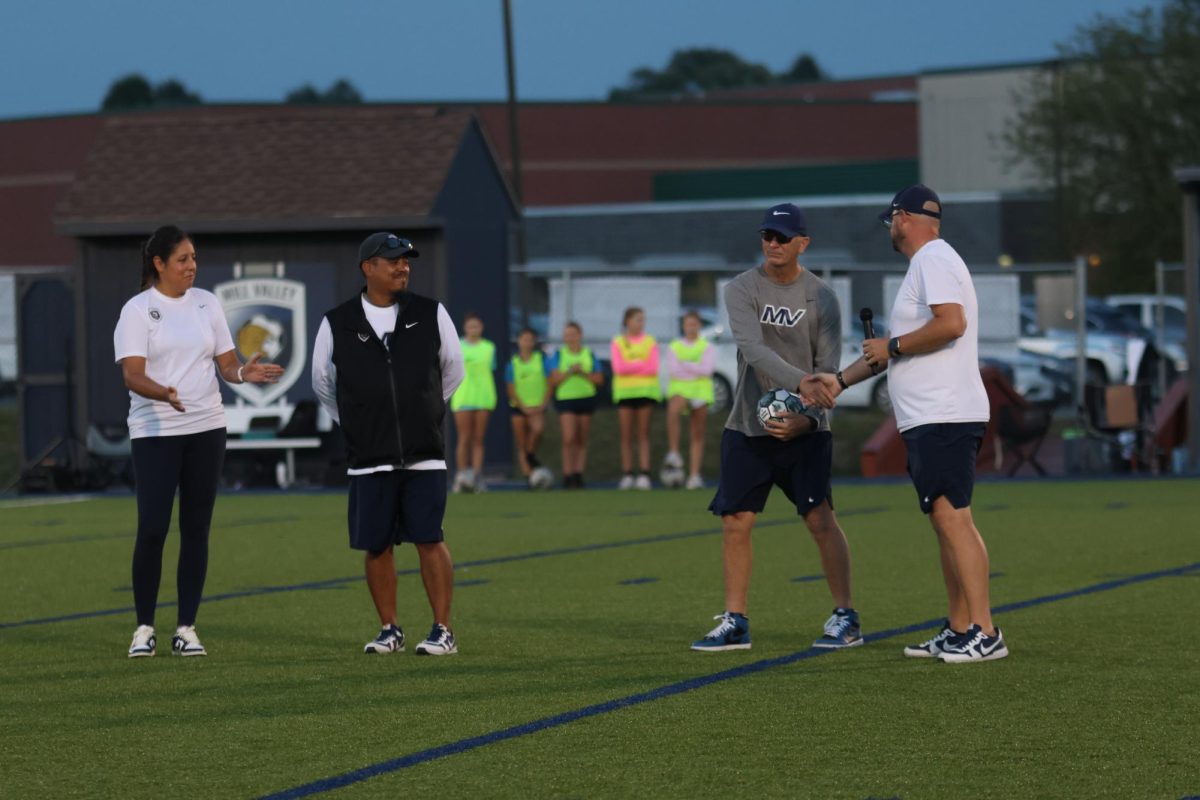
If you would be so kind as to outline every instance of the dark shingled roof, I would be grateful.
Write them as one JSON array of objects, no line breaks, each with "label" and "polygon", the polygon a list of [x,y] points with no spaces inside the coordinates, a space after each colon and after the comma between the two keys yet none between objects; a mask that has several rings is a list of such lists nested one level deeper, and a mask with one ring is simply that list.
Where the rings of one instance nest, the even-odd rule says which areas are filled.
[{"label": "dark shingled roof", "polygon": [[471,112],[423,107],[375,107],[215,106],[106,117],[86,164],[56,212],[56,221],[62,229],[173,220],[195,222],[273,221],[427,216],[433,208],[472,117]]}]

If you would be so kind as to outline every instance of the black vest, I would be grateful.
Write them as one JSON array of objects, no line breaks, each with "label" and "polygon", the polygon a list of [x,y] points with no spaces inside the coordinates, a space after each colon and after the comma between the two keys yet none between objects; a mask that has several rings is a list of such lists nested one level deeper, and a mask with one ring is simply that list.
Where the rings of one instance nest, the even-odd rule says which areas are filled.
[{"label": "black vest", "polygon": [[443,420],[447,409],[443,396],[437,300],[405,292],[398,297],[399,313],[387,346],[377,337],[363,310],[360,295],[326,313],[333,339],[332,363],[336,369],[336,399],[342,430],[346,440],[349,469],[360,469],[388,464],[399,467],[426,460],[444,460]]}]

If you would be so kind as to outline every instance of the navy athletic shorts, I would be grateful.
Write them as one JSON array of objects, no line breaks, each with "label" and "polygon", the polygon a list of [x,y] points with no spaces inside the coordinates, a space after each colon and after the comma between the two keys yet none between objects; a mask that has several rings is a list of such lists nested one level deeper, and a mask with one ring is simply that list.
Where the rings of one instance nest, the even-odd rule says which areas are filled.
[{"label": "navy athletic shorts", "polygon": [[986,422],[934,423],[915,427],[901,433],[907,452],[907,469],[916,489],[921,510],[929,514],[937,497],[945,496],[955,509],[970,507],[975,479],[976,460],[986,428]]},{"label": "navy athletic shorts", "polygon": [[596,409],[597,403],[597,399],[594,395],[589,397],[563,400],[555,400],[554,404],[556,409],[560,413],[568,413],[584,415],[592,415]]},{"label": "navy athletic shorts", "polygon": [[718,516],[748,511],[758,513],[763,510],[772,486],[779,486],[802,516],[826,500],[832,505],[831,480],[832,454],[832,437],[828,431],[819,431],[785,442],[766,435],[752,437],[730,429],[724,429],[721,442],[720,475],[717,492],[708,509]]},{"label": "navy athletic shorts", "polygon": [[434,543],[444,541],[442,525],[447,499],[447,474],[445,470],[398,470],[350,476],[348,519],[350,545],[352,549],[379,553],[398,543]]}]

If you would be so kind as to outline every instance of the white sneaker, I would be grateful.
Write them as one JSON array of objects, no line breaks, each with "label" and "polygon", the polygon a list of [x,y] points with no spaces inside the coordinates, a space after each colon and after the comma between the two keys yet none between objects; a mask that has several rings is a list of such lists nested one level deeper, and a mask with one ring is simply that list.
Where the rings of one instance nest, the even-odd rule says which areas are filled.
[{"label": "white sneaker", "polygon": [[416,646],[415,651],[417,655],[449,655],[458,653],[455,639],[453,633],[443,625],[435,623],[428,637]]},{"label": "white sneaker", "polygon": [[474,486],[475,480],[473,470],[469,469],[465,469],[457,472],[452,486],[452,493],[470,492],[474,490]]},{"label": "white sneaker", "polygon": [[635,477],[630,473],[626,473],[620,480],[617,487],[621,491],[633,489],[635,485]]},{"label": "white sneaker", "polygon": [[652,484],[649,475],[643,473],[637,476],[634,485],[637,490],[648,490],[652,489]]},{"label": "white sneaker", "polygon": [[701,489],[705,488],[705,484],[703,478],[699,475],[690,475],[684,487],[689,490]]},{"label": "white sneaker", "polygon": [[388,654],[405,651],[405,637],[401,628],[394,625],[383,626],[375,639],[365,645],[364,654]]},{"label": "white sneaker", "polygon": [[206,651],[195,632],[194,626],[179,626],[172,638],[172,654],[180,656],[203,656],[207,655]]},{"label": "white sneaker", "polygon": [[156,636],[153,626],[141,625],[134,631],[132,642],[128,651],[128,658],[151,657],[155,656],[156,642]]},{"label": "white sneaker", "polygon": [[677,452],[671,452],[666,454],[663,460],[663,468],[681,469],[685,466],[681,455]]}]

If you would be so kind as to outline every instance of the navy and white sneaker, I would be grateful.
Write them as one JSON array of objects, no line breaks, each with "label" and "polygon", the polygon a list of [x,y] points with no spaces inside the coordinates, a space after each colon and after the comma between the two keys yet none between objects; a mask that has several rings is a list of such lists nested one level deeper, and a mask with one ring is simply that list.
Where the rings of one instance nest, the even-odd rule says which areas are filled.
[{"label": "navy and white sneaker", "polygon": [[813,642],[813,647],[828,649],[840,649],[864,645],[858,614],[854,609],[837,608],[825,623],[823,635]]},{"label": "navy and white sneaker", "polygon": [[691,649],[703,652],[716,652],[732,650],[746,650],[751,649],[751,638],[748,618],[740,613],[725,612],[713,618],[722,621],[713,629],[703,638],[692,643]]},{"label": "navy and white sneaker", "polygon": [[403,631],[398,626],[392,625],[383,626],[377,637],[372,641],[367,643],[364,648],[364,654],[389,654],[397,652],[403,652],[405,648],[405,639]]},{"label": "navy and white sneaker", "polygon": [[936,658],[940,656],[947,642],[964,635],[953,630],[950,626],[948,618],[943,624],[939,632],[931,638],[918,644],[909,645],[904,648],[904,655],[913,658]]},{"label": "navy and white sneaker", "polygon": [[943,663],[966,663],[987,661],[1001,659],[1009,654],[1000,629],[996,628],[995,636],[988,636],[979,625],[972,625],[965,635],[958,637],[945,643],[939,657]]},{"label": "navy and white sneaker", "polygon": [[156,636],[153,626],[139,625],[135,631],[128,652],[128,658],[154,657],[156,648]]},{"label": "navy and white sneaker", "polygon": [[194,626],[179,626],[172,638],[172,654],[179,656],[206,656],[207,652],[195,632]]},{"label": "navy and white sneaker", "polygon": [[447,627],[435,622],[427,638],[416,646],[415,651],[416,655],[434,655],[439,656],[455,654],[458,652],[454,635]]}]

